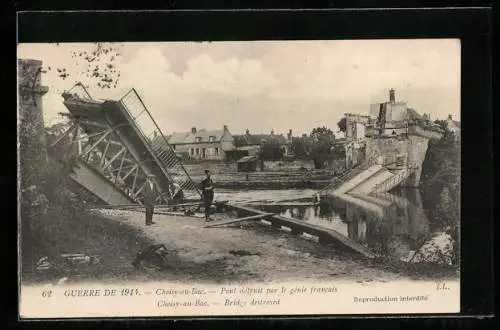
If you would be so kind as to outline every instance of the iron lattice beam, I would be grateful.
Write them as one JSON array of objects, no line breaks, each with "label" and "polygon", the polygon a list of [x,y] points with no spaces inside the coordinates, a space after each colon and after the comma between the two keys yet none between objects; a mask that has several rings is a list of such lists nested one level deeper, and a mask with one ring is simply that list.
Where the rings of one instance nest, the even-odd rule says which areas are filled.
[{"label": "iron lattice beam", "polygon": [[[161,132],[153,118],[135,90],[133,89],[118,101],[102,101],[94,100],[81,84],[77,84],[73,89],[63,95],[64,103],[72,115],[73,125],[54,145],[61,144],[66,138],[71,137],[70,145],[77,145],[72,150],[82,164],[80,174],[96,184],[90,190],[103,185],[103,177],[110,185],[101,189],[108,191],[119,189],[121,194],[141,205],[143,198],[143,190],[149,175],[153,173],[156,177],[153,183],[156,189],[156,201],[160,203],[168,203],[172,196],[174,182],[178,184],[184,192],[190,191],[200,195],[199,191]],[[74,180],[85,186],[86,180],[82,177],[78,177]],[[93,178],[92,175],[99,175],[101,178]],[[158,131],[160,138],[155,140]],[[105,196],[99,196],[106,201]]]}]

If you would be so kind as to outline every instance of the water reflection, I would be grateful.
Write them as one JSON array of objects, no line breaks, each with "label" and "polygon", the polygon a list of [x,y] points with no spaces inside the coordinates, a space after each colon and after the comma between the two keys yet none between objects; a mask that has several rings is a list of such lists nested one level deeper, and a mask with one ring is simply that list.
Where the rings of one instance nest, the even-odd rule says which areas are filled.
[{"label": "water reflection", "polygon": [[[386,193],[373,196],[368,200],[362,200],[358,203],[347,202],[335,198],[324,200],[317,206],[299,206],[295,207],[281,206],[266,206],[261,208],[267,211],[280,213],[284,216],[300,219],[316,225],[332,229],[369,248],[374,252],[380,255],[401,260],[409,259],[413,253],[418,250],[429,236],[430,232],[429,221],[424,211],[419,189],[402,189],[397,193]],[[363,207],[366,203],[370,203],[369,207]],[[374,208],[379,208],[380,212],[375,212]]]}]

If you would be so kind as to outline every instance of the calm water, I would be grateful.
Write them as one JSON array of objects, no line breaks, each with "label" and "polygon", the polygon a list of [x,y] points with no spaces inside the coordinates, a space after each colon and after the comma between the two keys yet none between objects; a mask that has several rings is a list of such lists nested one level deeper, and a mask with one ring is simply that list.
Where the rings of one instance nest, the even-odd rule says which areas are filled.
[{"label": "calm water", "polygon": [[[304,205],[300,206],[260,205],[260,209],[271,212],[278,213],[284,216],[306,221],[312,224],[331,229],[367,247],[379,255],[401,260],[407,260],[427,242],[432,238],[444,230],[439,225],[430,221],[425,211],[420,190],[413,188],[408,188],[392,193],[385,193],[376,196],[377,200],[349,202],[336,198],[323,199],[319,205],[315,206]],[[277,202],[287,200],[303,200],[307,198],[311,203],[315,190],[264,190],[260,191],[218,191],[216,200],[249,201]],[[437,206],[427,205],[427,209]]]}]

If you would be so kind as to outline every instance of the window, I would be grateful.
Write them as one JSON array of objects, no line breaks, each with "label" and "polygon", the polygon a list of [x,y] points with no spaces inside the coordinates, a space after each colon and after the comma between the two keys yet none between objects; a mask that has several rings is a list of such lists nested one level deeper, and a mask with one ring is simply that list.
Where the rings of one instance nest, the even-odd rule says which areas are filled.
[{"label": "window", "polygon": [[196,137],[195,141],[197,142],[201,142],[201,137]]},{"label": "window", "polygon": [[192,147],[190,150],[190,154],[193,155],[194,155],[194,150]]},{"label": "window", "polygon": [[214,142],[215,140],[215,136],[209,136],[209,142]]},{"label": "window", "polygon": [[219,155],[219,149],[217,146],[215,149],[215,155]]},{"label": "window", "polygon": [[199,155],[199,148],[196,148],[196,155]]}]

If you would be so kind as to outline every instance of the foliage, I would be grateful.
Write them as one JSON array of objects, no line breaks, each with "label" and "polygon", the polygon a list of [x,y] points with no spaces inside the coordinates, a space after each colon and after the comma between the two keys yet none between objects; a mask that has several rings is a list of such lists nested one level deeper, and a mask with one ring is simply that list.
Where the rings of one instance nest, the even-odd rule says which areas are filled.
[{"label": "foliage", "polygon": [[444,130],[446,130],[447,126],[447,122],[446,120],[442,120],[438,119],[433,122],[438,125]]},{"label": "foliage", "polygon": [[326,161],[332,158],[332,154],[331,150],[335,143],[335,137],[333,132],[329,129],[323,126],[323,127],[314,128],[312,131],[310,136],[313,142],[310,155],[314,162],[316,169],[320,169],[324,167],[325,161]]},{"label": "foliage", "polygon": [[[66,120],[48,128],[43,127],[42,113],[37,103],[41,98],[38,92],[41,87],[41,75],[53,69],[49,67],[44,69],[38,68],[28,61],[21,61],[19,66],[20,116],[18,133],[19,137],[20,196],[21,210],[20,218],[21,226],[21,246],[23,263],[34,258],[52,244],[53,238],[57,233],[61,223],[69,218],[80,218],[86,216],[83,199],[72,192],[72,183],[68,176],[73,167],[75,157],[69,157],[55,161],[48,156],[47,146],[63,134],[71,123]],[[95,50],[89,53],[81,52],[73,56],[83,58],[86,63],[100,63],[87,71],[87,77],[97,80],[97,86],[101,88],[111,88],[112,83],[116,84],[119,73],[114,67],[109,65],[118,54],[113,54],[113,48],[97,44]],[[73,75],[64,68],[56,68],[57,76],[64,80]],[[59,149],[54,154],[73,155],[65,150]]]},{"label": "foliage", "polygon": [[307,136],[303,136],[301,137],[297,137],[293,138],[291,147],[296,157],[300,159],[307,159],[309,156],[311,151],[312,143],[311,139]]},{"label": "foliage", "polygon": [[438,201],[438,206],[429,211],[431,220],[445,231],[451,238],[451,246],[453,251],[451,259],[454,265],[458,263],[459,249],[460,206],[460,167],[461,163],[460,158],[460,146],[456,141],[453,132],[446,132],[442,139],[438,141],[430,141],[429,148],[422,169],[422,185],[426,192],[424,198],[431,201]]},{"label": "foliage", "polygon": [[261,155],[262,159],[267,160],[278,160],[283,158],[284,152],[282,149],[281,145],[279,143],[276,139],[267,139],[265,143],[263,145]]},{"label": "foliage", "polygon": [[341,132],[346,132],[346,128],[347,126],[346,121],[346,117],[342,117],[344,118],[341,118],[339,122],[337,124],[338,127]]},{"label": "foliage", "polygon": [[71,52],[71,59],[72,57],[77,67],[76,72],[71,72],[65,67],[52,68],[49,66],[45,68],[43,72],[55,71],[58,77],[64,80],[71,78],[75,79],[75,83],[85,79],[86,84],[84,86],[94,85],[101,89],[105,89],[116,88],[120,78],[120,72],[117,67],[116,62],[121,56],[116,47],[112,44],[98,42],[92,50],[76,50]]},{"label": "foliage", "polygon": [[310,135],[313,138],[319,141],[334,139],[335,139],[334,135],[332,130],[324,126],[322,127],[318,127],[313,129]]}]

